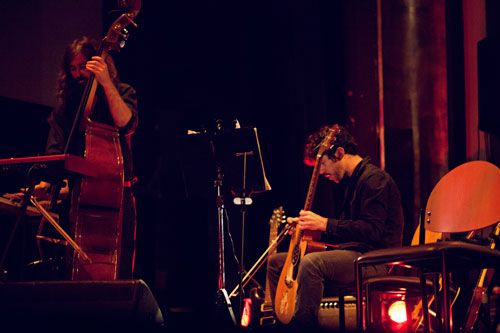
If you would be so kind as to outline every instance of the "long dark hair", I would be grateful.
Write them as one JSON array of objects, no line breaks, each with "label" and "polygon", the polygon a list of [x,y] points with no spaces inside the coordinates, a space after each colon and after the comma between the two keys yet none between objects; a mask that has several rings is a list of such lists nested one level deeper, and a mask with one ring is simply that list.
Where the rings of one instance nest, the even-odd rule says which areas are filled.
[{"label": "long dark hair", "polygon": [[[78,88],[74,79],[72,78],[70,70],[70,65],[73,59],[79,54],[81,54],[88,60],[93,56],[97,54],[98,46],[96,41],[86,36],[81,36],[69,44],[66,48],[62,59],[61,68],[58,75],[58,80],[56,97],[61,103],[65,104],[68,100]],[[105,57],[110,76],[115,85],[119,82],[117,71],[112,58],[109,54]]]}]

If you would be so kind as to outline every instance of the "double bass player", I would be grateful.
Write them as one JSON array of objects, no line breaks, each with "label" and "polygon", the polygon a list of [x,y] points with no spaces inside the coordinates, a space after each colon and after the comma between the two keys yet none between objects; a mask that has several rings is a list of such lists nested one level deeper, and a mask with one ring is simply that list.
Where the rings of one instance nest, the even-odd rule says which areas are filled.
[{"label": "double bass player", "polygon": [[[102,56],[98,54],[98,43],[85,35],[77,38],[67,45],[63,56],[57,84],[57,104],[49,116],[48,121],[50,127],[46,145],[46,155],[53,155],[67,153],[80,156],[84,156],[86,138],[85,129],[81,126],[77,126],[70,140],[69,135],[79,108],[85,88],[92,73],[97,83],[92,111],[89,118],[93,121],[117,128],[119,146],[123,167],[123,191],[121,207],[120,234],[117,265],[115,276],[111,279],[129,279],[133,277],[136,242],[136,216],[135,201],[132,188],[135,179],[133,170],[131,138],[138,124],[138,113],[136,92],[133,87],[120,81],[113,61],[110,55]],[[68,194],[72,186],[72,181],[66,179],[58,197],[64,201],[61,205],[65,211],[60,215],[68,216],[70,208],[70,198]],[[40,200],[49,199],[51,184],[42,181],[36,185],[33,194]],[[60,221],[63,225],[67,225],[69,221]],[[71,266],[66,268],[71,271]]]}]

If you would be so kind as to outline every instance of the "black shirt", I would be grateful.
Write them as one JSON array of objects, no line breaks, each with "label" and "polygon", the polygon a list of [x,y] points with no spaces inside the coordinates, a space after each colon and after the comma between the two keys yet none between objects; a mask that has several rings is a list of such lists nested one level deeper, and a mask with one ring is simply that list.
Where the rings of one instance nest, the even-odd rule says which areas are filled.
[{"label": "black shirt", "polygon": [[328,218],[326,236],[327,241],[340,244],[340,248],[364,252],[375,249],[402,246],[403,214],[399,189],[389,174],[372,164],[365,158],[358,164],[353,173],[347,180],[347,185],[340,219]]}]

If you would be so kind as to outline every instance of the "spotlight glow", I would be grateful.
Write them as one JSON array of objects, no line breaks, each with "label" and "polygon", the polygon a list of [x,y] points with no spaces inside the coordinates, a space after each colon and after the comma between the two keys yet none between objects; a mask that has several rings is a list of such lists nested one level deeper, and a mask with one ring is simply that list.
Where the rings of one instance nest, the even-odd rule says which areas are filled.
[{"label": "spotlight glow", "polygon": [[390,319],[395,322],[399,324],[403,323],[407,321],[406,308],[405,301],[400,300],[393,303],[389,306],[388,313]]}]

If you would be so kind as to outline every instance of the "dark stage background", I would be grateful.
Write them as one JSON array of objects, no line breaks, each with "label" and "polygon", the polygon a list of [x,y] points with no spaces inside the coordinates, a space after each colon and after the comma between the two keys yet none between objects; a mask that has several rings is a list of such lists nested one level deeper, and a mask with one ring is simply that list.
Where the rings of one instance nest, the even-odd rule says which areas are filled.
[{"label": "dark stage background", "polygon": [[[273,191],[253,195],[254,204],[246,209],[244,266],[248,269],[266,248],[268,241],[268,222],[274,208],[283,205],[287,213],[296,214],[303,204],[310,171],[302,165],[302,148],[306,134],[326,122],[345,120],[342,37],[338,29],[342,22],[340,5],[327,2],[231,2],[176,1],[167,3],[145,3],[138,21],[140,27],[130,38],[128,47],[119,58],[124,64],[131,63],[122,79],[134,82],[141,97],[141,127],[135,138],[135,153],[137,169],[140,179],[137,189],[142,227],[139,234],[139,272],[155,282],[164,293],[166,303],[174,309],[200,311],[211,308],[217,288],[217,213],[216,194],[213,182],[216,172],[206,161],[205,157],[209,152],[189,151],[182,138],[187,129],[213,131],[216,120],[222,120],[223,128],[230,129],[236,118],[242,126],[255,126],[258,130],[265,170]],[[237,282],[241,243],[242,215],[239,208],[233,205],[229,188],[237,188],[239,184],[230,184],[231,179],[223,179],[226,213],[224,218],[230,237],[225,237],[227,285],[229,293]],[[255,279],[264,285],[264,277],[262,269]],[[320,187],[331,187],[322,181]],[[325,205],[324,210],[334,209]]]},{"label": "dark stage background", "polygon": [[[231,129],[236,118],[242,126],[257,127],[265,170],[272,190],[252,195],[254,204],[247,208],[244,223],[244,267],[249,269],[268,245],[269,221],[274,208],[283,205],[287,215],[296,215],[303,205],[312,170],[302,163],[302,148],[307,135],[323,124],[339,122],[350,127],[360,143],[362,156],[369,155],[377,166],[383,163],[399,185],[403,196],[406,224],[404,240],[408,243],[413,232],[417,213],[436,182],[449,168],[465,161],[465,124],[462,17],[461,2],[416,1],[414,8],[398,2],[387,3],[377,11],[377,1],[280,0],[230,1],[177,0],[173,1],[144,1],[125,48],[114,56],[122,80],[135,86],[139,97],[140,125],[133,139],[135,168],[139,181],[136,185],[138,220],[136,278],[144,279],[166,312],[204,313],[213,307],[218,275],[217,213],[216,194],[213,181],[216,174],[206,149],[197,150],[186,144],[185,134],[188,129],[213,132],[217,121],[226,129]],[[14,44],[19,50],[1,48],[4,77],[0,91],[0,108],[3,120],[0,126],[1,157],[42,154],[48,129],[45,120],[53,104],[52,83],[38,84],[39,77],[55,76],[63,46],[81,32],[101,37],[115,18],[114,1],[96,1],[81,16],[77,15],[80,1],[68,1],[75,7],[60,9],[57,2],[39,2],[33,9],[20,0],[21,4],[0,4],[0,13],[29,11],[31,19],[19,31],[11,14],[4,18],[10,28],[0,36],[0,41],[11,44],[16,32],[20,32],[23,43]],[[232,195],[228,190],[239,186],[224,178],[223,190],[226,213],[226,256],[227,289],[231,291],[237,282],[243,220],[240,208],[232,204]],[[320,179],[313,208],[323,215],[335,215],[342,188]],[[74,17],[79,23],[47,33],[55,21]],[[412,31],[407,24],[416,12],[418,20]],[[262,286],[266,278],[262,269],[255,277]],[[6,89],[9,80],[21,82],[16,89]],[[381,128],[385,129],[385,145],[381,143]],[[53,69],[46,75],[39,73],[48,66]],[[380,114],[385,114],[384,126],[380,126]],[[377,23],[383,34],[383,40],[377,33]],[[13,62],[7,66],[4,60],[11,58]],[[44,15],[38,16],[32,10],[37,9]],[[40,53],[47,55],[38,63]]]}]

